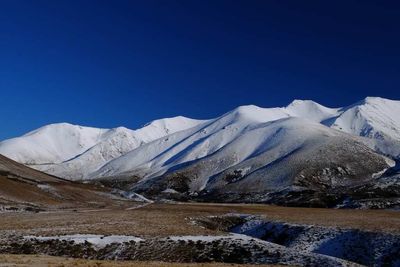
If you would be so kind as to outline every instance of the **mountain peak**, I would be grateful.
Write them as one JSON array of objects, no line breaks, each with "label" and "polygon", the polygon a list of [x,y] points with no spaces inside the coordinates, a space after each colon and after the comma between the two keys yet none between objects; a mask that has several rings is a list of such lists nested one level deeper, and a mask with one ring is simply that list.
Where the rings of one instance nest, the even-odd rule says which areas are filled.
[{"label": "mountain peak", "polygon": [[[83,178],[92,173],[111,161],[131,152],[140,159],[149,157],[147,152],[140,152],[141,146],[145,150],[151,147],[158,151],[158,146],[168,151],[163,157],[169,153],[173,154],[178,147],[168,147],[168,140],[177,140],[186,136],[188,144],[194,146],[184,155],[180,153],[178,159],[190,158],[194,160],[191,153],[196,146],[198,150],[197,157],[203,157],[220,149],[231,141],[234,136],[240,137],[243,132],[253,129],[263,129],[266,125],[285,118],[294,118],[284,123],[300,132],[302,124],[309,128],[319,124],[324,129],[328,127],[357,136],[362,136],[372,139],[371,143],[377,140],[376,147],[387,155],[400,158],[400,101],[391,100],[378,97],[368,97],[354,105],[343,108],[329,108],[321,105],[311,100],[294,100],[287,107],[265,108],[254,105],[246,105],[240,106],[212,120],[198,120],[180,116],[155,120],[136,130],[131,130],[124,127],[114,128],[110,130],[80,126],[67,123],[56,123],[45,126],[20,137],[0,142],[0,153],[22,163],[33,165],[37,168],[62,177]],[[211,141],[195,143],[195,138],[199,137],[203,138],[213,132]],[[253,143],[257,140],[264,140],[262,136],[257,135],[258,130],[246,142]],[[132,167],[133,161],[127,161],[127,167]],[[135,159],[135,162],[146,163],[139,160]]]},{"label": "mountain peak", "polygon": [[288,106],[304,105],[307,104],[316,105],[314,104],[319,105],[317,102],[311,100],[305,99],[307,100],[298,99],[296,99],[292,101]]},{"label": "mountain peak", "polygon": [[329,108],[311,100],[294,100],[284,109],[292,116],[296,117],[300,117],[316,122],[321,122],[338,114],[338,109]]},{"label": "mountain peak", "polygon": [[368,105],[384,105],[387,103],[399,103],[400,101],[394,100],[389,99],[380,97],[374,97],[368,96],[361,100],[345,108],[345,109],[349,109],[353,107]]},{"label": "mountain peak", "polygon": [[255,105],[241,105],[232,110],[231,113],[239,114],[244,115],[246,115],[263,110],[265,109]]},{"label": "mountain peak", "polygon": [[264,108],[254,105],[244,105],[238,107],[231,111],[223,115],[222,117],[230,117],[234,121],[240,121],[242,120],[258,122],[266,122],[288,117],[285,111],[280,108]]},{"label": "mountain peak", "polygon": [[400,103],[400,101],[396,100],[388,99],[389,98],[375,97],[367,97],[366,99],[365,97],[365,102],[369,104],[380,105],[386,106],[395,105],[399,105]]},{"label": "mountain peak", "polygon": [[35,134],[42,134],[46,132],[54,132],[67,131],[72,132],[77,131],[75,132],[84,131],[107,131],[107,129],[97,128],[85,126],[77,125],[65,122],[61,122],[59,123],[54,123],[46,125],[27,133],[23,136],[37,135]]},{"label": "mountain peak", "polygon": [[149,126],[156,126],[156,127],[160,126],[164,126],[170,124],[175,124],[184,123],[188,122],[197,121],[197,120],[189,118],[182,116],[177,116],[173,117],[165,118],[154,120],[144,125],[144,127]]},{"label": "mountain peak", "polygon": [[167,133],[171,133],[183,130],[194,127],[206,121],[204,120],[198,120],[189,118],[182,116],[175,116],[177,117],[173,117],[155,120],[148,123],[142,128],[135,131],[146,131],[152,129],[157,129],[165,131]]}]

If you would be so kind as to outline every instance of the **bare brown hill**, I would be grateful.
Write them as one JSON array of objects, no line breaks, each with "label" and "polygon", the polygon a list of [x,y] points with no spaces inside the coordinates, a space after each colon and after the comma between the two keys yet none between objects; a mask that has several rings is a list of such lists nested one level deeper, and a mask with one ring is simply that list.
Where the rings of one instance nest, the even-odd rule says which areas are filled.
[{"label": "bare brown hill", "polygon": [[83,184],[69,181],[32,169],[0,155],[0,209],[12,211],[12,210],[27,209],[69,208],[78,207],[103,207],[113,205],[122,205],[127,201],[123,199],[111,194],[109,189],[88,184]]}]

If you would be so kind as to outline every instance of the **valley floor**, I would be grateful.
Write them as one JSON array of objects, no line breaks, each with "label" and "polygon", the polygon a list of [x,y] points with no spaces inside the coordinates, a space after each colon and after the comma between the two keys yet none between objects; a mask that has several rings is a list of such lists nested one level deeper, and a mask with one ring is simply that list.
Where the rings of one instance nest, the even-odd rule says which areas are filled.
[{"label": "valley floor", "polygon": [[0,232],[13,231],[26,235],[54,235],[75,234],[132,235],[142,237],[165,237],[175,235],[205,235],[222,234],[215,231],[205,229],[190,223],[189,218],[223,215],[229,213],[261,215],[272,221],[340,228],[400,234],[400,212],[388,210],[361,210],[284,207],[264,205],[242,204],[200,204],[196,203],[168,204],[153,204],[121,209],[116,208],[64,210],[34,213],[24,212],[15,212],[2,213],[0,217]]},{"label": "valley floor", "polygon": [[[152,203],[148,204],[132,204],[131,206],[109,207],[98,209],[81,208],[70,210],[56,210],[40,212],[4,212],[0,214],[0,251],[0,266],[184,266],[233,266],[218,263],[214,264],[173,264],[159,263],[160,260],[183,262],[200,261],[225,261],[239,263],[264,263],[307,266],[323,265],[328,266],[358,266],[355,262],[367,265],[376,260],[375,256],[359,260],[346,254],[345,248],[332,250],[332,246],[345,242],[351,248],[355,243],[364,250],[358,251],[359,255],[370,255],[363,249],[367,249],[372,239],[377,248],[387,249],[388,257],[376,266],[384,266],[385,261],[394,262],[393,256],[399,248],[400,222],[400,212],[388,210],[348,210],[282,207],[265,205],[181,203],[169,204]],[[41,239],[40,238],[70,235],[75,239],[77,235],[86,236],[104,235],[112,239],[114,235],[138,238],[139,241],[117,245],[107,244],[101,248],[95,249],[85,242],[74,246],[72,241]],[[96,261],[45,256],[39,254],[95,259]],[[227,228],[239,224],[243,225],[233,234],[228,233]],[[138,260],[134,263],[127,261],[98,261],[103,259]],[[298,236],[305,236],[296,240],[289,240],[286,233],[291,233],[294,239]],[[217,258],[222,251],[228,253],[223,258]],[[321,238],[327,238],[324,247],[320,243]],[[320,252],[315,253],[313,247],[319,246]],[[103,237],[95,242],[108,242]],[[182,253],[176,258],[172,253]],[[270,235],[281,232],[281,236]],[[36,240],[25,240],[32,236]],[[261,238],[260,229],[265,232]],[[203,256],[200,251],[208,251]],[[30,255],[12,255],[10,254],[32,254]],[[302,242],[309,242],[305,246]]]},{"label": "valley floor", "polygon": [[[57,257],[41,255],[20,255],[0,254],[0,267],[61,267],[109,267],[239,267],[244,265],[233,264],[213,263],[176,263],[154,262],[117,261],[91,260]],[[246,265],[246,267],[278,267],[278,265]]]}]

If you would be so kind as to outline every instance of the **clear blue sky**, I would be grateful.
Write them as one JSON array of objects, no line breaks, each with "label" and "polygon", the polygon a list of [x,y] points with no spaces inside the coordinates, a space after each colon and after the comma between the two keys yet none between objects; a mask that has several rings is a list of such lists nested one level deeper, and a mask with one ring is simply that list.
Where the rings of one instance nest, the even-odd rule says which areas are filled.
[{"label": "clear blue sky", "polygon": [[380,96],[400,100],[400,5],[398,1],[319,1],[266,1],[184,0],[180,1],[126,0],[59,0],[55,1],[31,0],[0,0],[0,67],[1,113],[0,139],[16,136],[49,123],[64,122],[99,127],[114,127],[122,125],[135,128],[153,119],[181,115],[197,118],[215,117],[239,105],[254,104],[264,107],[286,105],[294,99],[311,99],[328,106],[341,106],[350,104],[367,96]]}]

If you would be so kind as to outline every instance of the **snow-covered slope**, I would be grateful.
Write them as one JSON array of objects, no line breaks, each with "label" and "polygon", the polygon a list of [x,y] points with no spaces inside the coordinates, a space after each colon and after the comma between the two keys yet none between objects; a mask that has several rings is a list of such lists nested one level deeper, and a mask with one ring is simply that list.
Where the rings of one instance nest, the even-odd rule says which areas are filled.
[{"label": "snow-covered slope", "polygon": [[381,139],[385,137],[390,137],[394,139],[400,140],[400,101],[396,101],[377,97],[367,97],[367,98],[349,107],[342,109],[340,116],[336,117],[332,120],[331,125],[334,128],[345,132],[370,138]]},{"label": "snow-covered slope", "polygon": [[[390,167],[387,160],[364,145],[358,138],[314,122],[297,118],[285,118],[267,122],[261,122],[247,113],[248,108],[241,108],[239,112],[235,111],[213,121],[144,145],[108,163],[92,176],[125,177],[136,176],[145,178],[134,188],[141,190],[163,191],[167,190],[198,192],[202,190],[212,190],[221,189],[225,192],[262,192],[270,190],[280,190],[287,187],[303,185],[310,188],[325,186],[343,186],[356,183],[373,178],[374,174]],[[241,120],[234,120],[239,116]]]},{"label": "snow-covered slope", "polygon": [[107,130],[73,125],[66,123],[58,123],[45,126],[34,131],[30,132],[23,136],[7,140],[0,143],[0,153],[18,162],[29,165],[37,164],[60,163],[70,159],[82,153],[97,143],[102,139],[102,135],[107,132]]},{"label": "snow-covered slope", "polygon": [[195,126],[203,121],[191,119],[179,116],[179,117],[163,119],[154,121],[137,130],[132,130],[122,127],[111,129],[99,129],[72,125],[66,123],[54,124],[46,126],[20,137],[4,141],[0,143],[0,153],[19,162],[48,173],[73,180],[86,178],[91,173],[95,171],[109,161],[122,155],[138,147],[143,144],[173,133]]},{"label": "snow-covered slope", "polygon": [[[249,172],[255,163],[251,163],[256,157],[261,161],[256,166],[310,149],[318,144],[323,145],[335,140],[338,147],[351,150],[358,147],[359,151],[367,152],[366,148],[357,146],[362,143],[393,158],[400,158],[400,101],[369,97],[364,100],[345,108],[328,108],[309,100],[295,100],[286,107],[274,108],[263,108],[251,105],[239,107],[217,118],[205,121],[178,117],[154,121],[137,130],[130,130],[122,127],[113,129],[100,129],[63,124],[49,125],[21,137],[0,142],[0,153],[17,161],[46,172],[70,179],[93,179],[101,177],[128,177],[135,175],[141,178],[149,179],[191,166],[201,169],[202,174],[195,174],[202,178],[190,185],[197,188],[204,187],[209,178],[221,173],[233,171],[233,166],[246,165],[241,172]],[[198,165],[206,159],[217,159],[218,168],[210,170],[211,165]],[[267,152],[268,158],[258,157]],[[342,147],[341,142],[336,140],[342,140],[347,148]],[[311,158],[311,153],[302,156]],[[351,137],[350,135],[363,137]]]},{"label": "snow-covered slope", "polygon": [[335,129],[374,140],[375,149],[396,158],[400,158],[400,101],[396,101],[377,97],[367,97],[367,98],[355,104],[341,110],[339,116],[335,116],[324,122],[327,125]]},{"label": "snow-covered slope", "polygon": [[294,117],[298,117],[315,122],[321,122],[328,119],[333,117],[339,115],[340,111],[340,108],[328,108],[321,105],[313,101],[309,100],[295,100],[287,106],[285,110],[290,116]]}]

